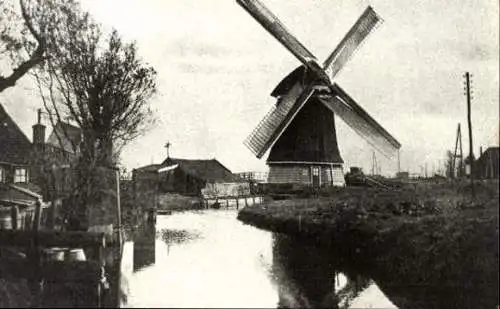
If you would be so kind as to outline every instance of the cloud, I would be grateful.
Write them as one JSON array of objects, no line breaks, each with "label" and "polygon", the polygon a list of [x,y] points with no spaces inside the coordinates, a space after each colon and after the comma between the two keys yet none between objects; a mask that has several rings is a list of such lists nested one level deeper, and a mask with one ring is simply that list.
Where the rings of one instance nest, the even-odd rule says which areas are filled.
[{"label": "cloud", "polygon": [[473,61],[491,61],[497,59],[498,55],[498,50],[495,51],[491,45],[481,44],[473,44],[460,49],[460,55],[464,60]]},{"label": "cloud", "polygon": [[165,52],[172,56],[187,57],[206,57],[217,58],[226,57],[235,51],[225,47],[214,43],[215,41],[210,42],[206,42],[199,40],[194,39],[190,37],[185,37],[174,40],[171,40],[168,44],[166,48]]}]

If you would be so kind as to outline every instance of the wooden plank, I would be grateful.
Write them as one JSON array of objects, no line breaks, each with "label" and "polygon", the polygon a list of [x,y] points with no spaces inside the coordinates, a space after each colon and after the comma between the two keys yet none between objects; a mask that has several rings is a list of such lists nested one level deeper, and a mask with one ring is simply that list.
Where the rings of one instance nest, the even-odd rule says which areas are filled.
[{"label": "wooden plank", "polygon": [[[46,247],[59,247],[82,248],[111,245],[112,241],[112,237],[105,237],[103,233],[67,231],[64,232],[60,231],[38,231],[38,245]],[[30,230],[17,231],[13,230],[2,230],[0,233],[0,245],[5,246],[28,246],[32,243],[36,236],[36,231]]]}]

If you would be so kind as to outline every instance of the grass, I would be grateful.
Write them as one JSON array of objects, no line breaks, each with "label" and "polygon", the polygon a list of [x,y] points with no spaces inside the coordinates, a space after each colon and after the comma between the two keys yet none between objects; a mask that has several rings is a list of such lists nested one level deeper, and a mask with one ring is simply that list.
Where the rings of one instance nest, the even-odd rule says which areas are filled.
[{"label": "grass", "polygon": [[465,182],[449,182],[421,183],[391,191],[363,188],[348,188],[319,193],[316,197],[302,198],[274,201],[244,208],[237,217],[242,221],[268,230],[306,238],[328,248],[341,262],[343,270],[347,272],[358,272],[373,278],[394,303],[401,308],[446,308],[493,308],[498,302],[498,222],[499,200],[498,181],[492,182],[479,182],[475,184],[476,197],[472,199],[470,185]]}]

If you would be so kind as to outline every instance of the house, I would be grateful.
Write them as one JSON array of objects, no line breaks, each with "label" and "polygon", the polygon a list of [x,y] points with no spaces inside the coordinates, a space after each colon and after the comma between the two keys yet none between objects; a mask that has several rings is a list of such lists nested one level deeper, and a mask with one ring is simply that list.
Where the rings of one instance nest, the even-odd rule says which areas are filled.
[{"label": "house", "polygon": [[81,129],[68,123],[64,122],[57,122],[52,132],[49,136],[45,144],[53,148],[60,149],[66,153],[76,157],[80,152],[80,145],[83,139],[82,133]]},{"label": "house", "polygon": [[237,195],[238,191],[243,193],[248,186],[245,180],[235,175],[227,168],[216,159],[203,160],[180,159],[167,157],[161,164],[152,164],[133,170],[133,180],[141,184],[137,185],[143,188],[155,188],[162,193],[176,193],[188,196],[200,196],[203,194],[209,194],[208,191],[213,191],[217,192],[219,196],[224,195]]},{"label": "house", "polygon": [[0,183],[25,183],[29,182],[29,170],[31,159],[30,155],[32,147],[32,145],[30,141],[9,115],[0,103]]},{"label": "house", "polygon": [[[33,127],[33,141],[32,143],[8,113],[1,103],[0,105],[0,206],[17,205],[27,206],[34,204],[37,199],[41,199],[43,195],[47,195],[43,188],[47,189],[48,186],[44,186],[46,181],[41,175],[42,171],[41,167],[45,161],[49,158],[59,166],[69,162],[77,154],[66,146],[60,147],[58,142],[55,141],[56,131],[53,131],[47,142],[45,140],[45,127],[41,122],[41,109],[38,113],[38,121]],[[79,128],[73,127],[71,132],[76,132]],[[78,143],[82,140],[74,139]],[[63,137],[62,142],[68,138]],[[63,127],[60,123],[58,127]]]},{"label": "house", "polygon": [[474,162],[474,177],[480,179],[484,179],[499,178],[499,170],[500,172],[499,159],[500,147],[489,147],[483,152],[481,146],[480,154],[479,158]]}]

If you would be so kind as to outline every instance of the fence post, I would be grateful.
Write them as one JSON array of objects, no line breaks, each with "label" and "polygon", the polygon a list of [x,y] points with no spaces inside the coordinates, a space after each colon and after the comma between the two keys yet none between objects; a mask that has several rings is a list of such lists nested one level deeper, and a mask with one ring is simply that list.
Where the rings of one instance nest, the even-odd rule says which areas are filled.
[{"label": "fence post", "polygon": [[42,201],[38,199],[35,205],[35,212],[33,228],[35,232],[34,238],[30,250],[30,258],[32,261],[32,263],[35,267],[34,272],[35,272],[33,277],[30,281],[30,287],[33,294],[33,302],[32,307],[39,307],[41,304],[41,299],[43,288],[43,280],[41,277],[41,252],[39,244],[39,233],[41,221]]},{"label": "fence post", "polygon": [[39,229],[40,231],[41,219],[41,215],[42,209],[41,200],[37,200],[35,205],[35,213],[33,229],[38,233],[35,234],[38,234]]},{"label": "fence post", "polygon": [[57,213],[57,205],[58,201],[55,197],[51,200],[51,204],[49,210],[49,214],[47,223],[47,227],[50,229],[54,229],[55,228],[55,224]]},{"label": "fence post", "polygon": [[18,224],[19,212],[18,206],[14,205],[11,207],[11,214],[12,228],[13,230],[17,230],[20,228]]}]

